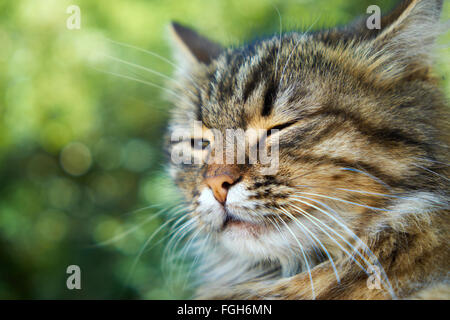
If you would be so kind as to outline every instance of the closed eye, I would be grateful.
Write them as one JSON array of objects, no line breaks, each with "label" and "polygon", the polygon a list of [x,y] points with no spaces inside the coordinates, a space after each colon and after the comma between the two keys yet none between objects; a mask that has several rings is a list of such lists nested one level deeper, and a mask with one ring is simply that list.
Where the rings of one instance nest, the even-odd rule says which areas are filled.
[{"label": "closed eye", "polygon": [[269,129],[267,133],[267,137],[274,133],[272,130],[278,130],[280,131],[293,125],[298,121],[292,121],[290,122],[285,123],[278,125],[277,125]]}]

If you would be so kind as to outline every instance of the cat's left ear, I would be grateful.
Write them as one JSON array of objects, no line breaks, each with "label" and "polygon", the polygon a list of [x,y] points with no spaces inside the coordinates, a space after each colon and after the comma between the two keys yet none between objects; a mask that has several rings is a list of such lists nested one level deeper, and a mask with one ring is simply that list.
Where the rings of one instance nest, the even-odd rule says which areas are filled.
[{"label": "cat's left ear", "polygon": [[194,64],[200,63],[207,65],[222,52],[222,47],[203,36],[200,35],[191,29],[174,22],[170,23],[170,30],[174,44],[175,57],[182,67],[186,67],[188,68]]}]

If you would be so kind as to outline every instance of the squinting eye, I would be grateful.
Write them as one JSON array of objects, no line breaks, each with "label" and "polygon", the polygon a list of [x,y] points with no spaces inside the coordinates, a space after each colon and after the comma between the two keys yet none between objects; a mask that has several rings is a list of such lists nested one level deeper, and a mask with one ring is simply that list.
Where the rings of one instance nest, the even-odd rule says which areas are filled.
[{"label": "squinting eye", "polygon": [[289,122],[275,126],[269,129],[267,133],[267,136],[270,136],[272,134],[271,130],[278,130],[280,131],[293,125],[297,122],[296,121],[293,121]]},{"label": "squinting eye", "polygon": [[199,150],[203,150],[207,148],[209,146],[210,142],[208,140],[198,139],[191,139],[191,147],[194,149]]}]

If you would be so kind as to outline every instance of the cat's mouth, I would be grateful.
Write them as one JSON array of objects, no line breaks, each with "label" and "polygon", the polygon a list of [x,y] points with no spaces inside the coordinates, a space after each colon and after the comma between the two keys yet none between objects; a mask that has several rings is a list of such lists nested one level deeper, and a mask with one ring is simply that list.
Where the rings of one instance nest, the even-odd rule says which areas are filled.
[{"label": "cat's mouth", "polygon": [[225,220],[223,224],[223,227],[224,229],[228,227],[229,226],[237,225],[241,224],[246,223],[245,221],[239,218],[231,213],[227,210],[226,211],[226,215]]},{"label": "cat's mouth", "polygon": [[254,235],[255,235],[259,232],[264,228],[265,224],[261,222],[247,220],[240,217],[232,213],[229,209],[225,209],[226,216],[225,217],[222,228],[222,231],[244,231],[249,232]]}]

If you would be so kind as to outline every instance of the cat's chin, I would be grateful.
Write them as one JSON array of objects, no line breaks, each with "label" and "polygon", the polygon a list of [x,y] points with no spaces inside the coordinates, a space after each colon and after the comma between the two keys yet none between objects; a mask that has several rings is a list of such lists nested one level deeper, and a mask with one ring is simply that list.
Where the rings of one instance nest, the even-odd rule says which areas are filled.
[{"label": "cat's chin", "polygon": [[229,219],[224,222],[222,233],[228,233],[233,236],[242,237],[256,237],[264,231],[265,226],[262,224],[245,221],[241,220]]},{"label": "cat's chin", "polygon": [[267,244],[271,243],[270,239],[272,238],[272,231],[267,224],[261,221],[244,220],[228,212],[227,216],[219,233],[219,236],[222,244],[231,254],[245,257],[260,258],[265,258],[271,255],[272,248],[268,248]]},{"label": "cat's chin", "polygon": [[277,259],[278,245],[281,244],[270,228],[266,225],[262,223],[261,224],[244,221],[232,221],[226,223],[226,224],[220,233],[220,243],[231,255],[240,257],[250,261],[266,260],[272,258]]}]

